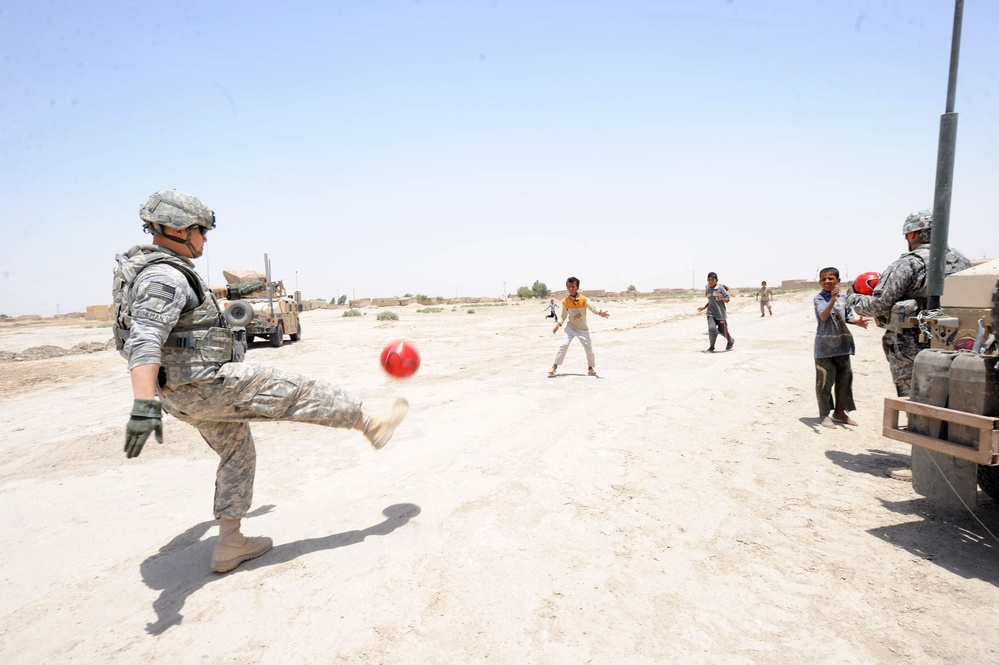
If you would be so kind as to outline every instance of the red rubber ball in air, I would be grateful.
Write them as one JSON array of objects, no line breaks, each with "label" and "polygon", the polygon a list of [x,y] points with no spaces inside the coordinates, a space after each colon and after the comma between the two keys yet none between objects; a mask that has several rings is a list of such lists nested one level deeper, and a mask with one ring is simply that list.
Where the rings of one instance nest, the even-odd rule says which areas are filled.
[{"label": "red rubber ball in air", "polygon": [[413,344],[405,340],[396,340],[387,345],[382,352],[380,358],[382,366],[387,373],[396,378],[407,378],[416,373],[420,366],[420,355]]}]

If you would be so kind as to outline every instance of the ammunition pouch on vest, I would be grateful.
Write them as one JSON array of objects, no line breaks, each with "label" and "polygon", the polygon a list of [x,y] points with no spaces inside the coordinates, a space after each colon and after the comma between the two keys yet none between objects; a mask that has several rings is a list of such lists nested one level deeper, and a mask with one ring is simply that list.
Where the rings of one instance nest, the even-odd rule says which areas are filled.
[{"label": "ammunition pouch on vest", "polygon": [[917,324],[913,319],[917,314],[925,308],[925,303],[915,299],[908,299],[897,302],[892,308],[888,318],[881,327],[891,331],[898,332],[907,329],[918,328]]},{"label": "ammunition pouch on vest", "polygon": [[217,327],[205,329],[171,333],[166,340],[165,346],[171,348],[192,350],[195,360],[211,363],[241,362],[245,356],[246,348],[245,329],[235,330]]}]

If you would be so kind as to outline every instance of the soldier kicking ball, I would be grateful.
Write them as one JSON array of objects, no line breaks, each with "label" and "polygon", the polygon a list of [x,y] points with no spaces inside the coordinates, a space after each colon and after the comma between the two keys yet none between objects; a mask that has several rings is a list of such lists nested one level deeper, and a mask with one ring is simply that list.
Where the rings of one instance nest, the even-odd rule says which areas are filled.
[{"label": "soldier kicking ball", "polygon": [[[273,546],[270,537],[243,537],[239,524],[251,505],[256,456],[249,422],[287,420],[361,431],[376,450],[385,446],[408,411],[408,401],[398,398],[387,415],[380,418],[365,413],[358,398],[327,382],[276,369],[242,363],[246,348],[244,336],[228,326],[214,295],[195,271],[192,260],[202,255],[208,232],[216,227],[215,214],[198,199],[176,190],[162,190],[153,194],[139,212],[145,231],[153,236],[152,244],[135,246],[119,257],[113,285],[114,333],[117,348],[127,360],[135,399],[126,430],[125,457],[137,457],[151,433],[163,442],[162,415],[164,411],[194,426],[219,457],[213,512],[221,527],[210,565],[215,572],[225,572],[268,551]],[[228,297],[239,297],[244,289],[230,285]]]}]

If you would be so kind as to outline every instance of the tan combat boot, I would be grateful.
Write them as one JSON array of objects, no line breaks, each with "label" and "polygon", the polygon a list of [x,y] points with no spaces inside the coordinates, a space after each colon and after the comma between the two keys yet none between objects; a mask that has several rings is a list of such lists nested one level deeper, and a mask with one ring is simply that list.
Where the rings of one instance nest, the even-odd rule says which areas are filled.
[{"label": "tan combat boot", "polygon": [[213,571],[220,573],[230,571],[243,562],[256,558],[272,548],[272,540],[268,537],[244,537],[240,531],[240,519],[221,518],[219,539],[213,551],[211,566]]},{"label": "tan combat boot", "polygon": [[386,445],[391,438],[396,428],[404,418],[408,411],[408,401],[403,398],[399,398],[394,403],[390,412],[386,417],[382,418],[367,415],[362,412],[354,428],[362,432],[377,451]]}]

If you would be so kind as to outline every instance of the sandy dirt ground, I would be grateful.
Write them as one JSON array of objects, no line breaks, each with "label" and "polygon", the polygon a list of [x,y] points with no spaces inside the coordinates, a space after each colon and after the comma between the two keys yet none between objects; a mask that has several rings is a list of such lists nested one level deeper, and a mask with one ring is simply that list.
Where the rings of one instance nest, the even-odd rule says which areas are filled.
[{"label": "sandy dirt ground", "polygon": [[[275,549],[225,575],[208,568],[217,532],[211,511],[216,458],[191,427],[167,416],[163,446],[150,441],[139,458],[127,461],[121,447],[132,396],[123,360],[112,349],[56,356],[37,347],[100,349],[110,330],[81,324],[0,326],[0,581],[0,660],[4,663],[913,663],[999,663],[999,507],[984,495],[973,513],[934,506],[884,472],[907,461],[909,447],[881,437],[882,397],[893,393],[877,330],[853,329],[859,349],[854,361],[858,427],[819,428],[814,390],[812,293],[781,295],[772,317],[761,318],[752,296],[734,298],[730,308],[735,350],[709,355],[701,298],[600,303],[612,316],[591,321],[600,378],[587,377],[583,349],[574,343],[559,378],[545,378],[558,342],[540,303],[461,307],[420,314],[417,304],[397,309],[396,323],[320,310],[303,313],[304,339],[276,348],[254,343],[247,360],[328,378],[358,394],[376,412],[402,394],[413,404],[408,418],[388,447],[375,453],[358,432],[284,423],[254,425],[259,462],[253,510],[243,532],[272,536]],[[415,340],[423,354],[423,368],[409,381],[392,380],[376,365],[380,349],[395,337]]]}]

